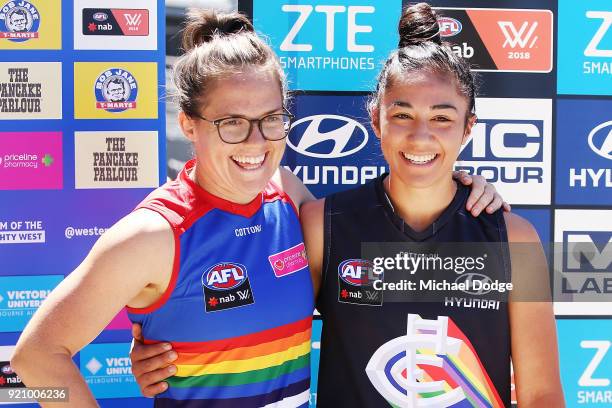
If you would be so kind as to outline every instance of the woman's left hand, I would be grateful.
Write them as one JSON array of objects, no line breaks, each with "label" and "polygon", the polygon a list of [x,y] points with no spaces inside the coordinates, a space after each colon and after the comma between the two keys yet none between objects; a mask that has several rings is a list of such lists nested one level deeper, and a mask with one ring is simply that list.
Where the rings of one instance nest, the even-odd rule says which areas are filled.
[{"label": "woman's left hand", "polygon": [[466,203],[466,208],[474,216],[478,216],[486,207],[486,212],[490,214],[502,207],[505,211],[510,212],[512,207],[505,201],[496,190],[494,186],[486,181],[485,178],[479,175],[469,175],[468,173],[461,171],[453,171],[453,178],[458,181],[467,186],[472,186],[471,192]]}]

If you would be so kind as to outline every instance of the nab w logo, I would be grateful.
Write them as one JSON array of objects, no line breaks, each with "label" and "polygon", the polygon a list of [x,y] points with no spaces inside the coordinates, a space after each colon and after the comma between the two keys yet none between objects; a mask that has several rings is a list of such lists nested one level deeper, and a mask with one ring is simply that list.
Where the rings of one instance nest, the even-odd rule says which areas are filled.
[{"label": "nab w logo", "polygon": [[362,124],[352,119],[343,116],[333,115],[314,115],[296,121],[292,126],[287,142],[290,148],[297,152],[307,156],[319,158],[338,158],[351,155],[359,151],[367,144],[368,138],[368,132]]},{"label": "nab w logo", "polygon": [[586,11],[586,17],[590,19],[599,19],[603,20],[599,28],[587,46],[584,51],[584,55],[588,57],[612,57],[612,49],[599,49],[598,47],[600,43],[609,30],[612,25],[612,11]]},{"label": "nab w logo", "polygon": [[612,272],[612,232],[590,231],[565,231],[563,234],[563,246],[564,271],[569,272]]},{"label": "nab w logo", "polygon": [[125,13],[124,15],[126,22],[127,25],[131,27],[139,27],[142,21],[142,14],[138,13],[139,14],[131,14]]},{"label": "nab w logo", "polygon": [[505,38],[503,45],[503,49],[509,46],[513,49],[518,46],[523,49],[528,48],[533,48],[537,41],[539,36],[533,34],[538,26],[538,22],[532,22],[531,25],[525,20],[518,30],[512,22],[508,21],[499,21],[498,24]]}]

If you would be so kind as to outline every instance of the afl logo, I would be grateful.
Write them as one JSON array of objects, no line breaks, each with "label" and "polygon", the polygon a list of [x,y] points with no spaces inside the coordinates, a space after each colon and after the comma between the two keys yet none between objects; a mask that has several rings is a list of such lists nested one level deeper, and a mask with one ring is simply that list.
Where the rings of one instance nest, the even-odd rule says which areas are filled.
[{"label": "afl logo", "polygon": [[108,19],[108,15],[106,13],[102,12],[97,12],[93,14],[93,19],[97,21],[102,22],[106,21]]},{"label": "afl logo", "polygon": [[339,277],[347,284],[355,286],[370,286],[374,283],[373,266],[371,261],[359,259],[350,259],[342,262],[338,268]]},{"label": "afl logo", "polygon": [[437,19],[440,31],[440,36],[444,38],[445,37],[450,37],[454,36],[458,34],[462,31],[462,24],[457,20],[453,18],[447,17],[441,17]]},{"label": "afl logo", "polygon": [[[483,295],[489,293],[491,290],[482,289],[483,285],[482,284],[491,284],[492,282],[491,278],[485,275],[477,273],[466,273],[468,274],[463,274],[457,277],[454,283],[461,284],[461,283],[466,284],[467,288],[466,290],[461,290],[465,293],[472,295]],[[478,289],[475,288],[473,282],[478,281],[481,283],[478,287]]]},{"label": "afl logo", "polygon": [[136,108],[136,101],[138,90],[137,82],[133,75],[127,70],[116,68],[112,68],[100,74],[95,83],[94,89],[96,100],[96,108],[115,113]]},{"label": "afl logo", "polygon": [[232,289],[237,287],[244,283],[247,279],[247,270],[245,266],[237,263],[219,263],[208,269],[202,276],[202,283],[206,288],[219,291]]},{"label": "afl logo", "polygon": [[28,40],[39,36],[38,30],[40,25],[40,16],[36,7],[27,1],[10,1],[2,6],[0,10],[0,38],[4,38],[14,42],[24,42]]},{"label": "afl logo", "polygon": [[5,375],[10,375],[14,373],[11,366],[10,365],[6,365],[1,368],[1,372]]}]

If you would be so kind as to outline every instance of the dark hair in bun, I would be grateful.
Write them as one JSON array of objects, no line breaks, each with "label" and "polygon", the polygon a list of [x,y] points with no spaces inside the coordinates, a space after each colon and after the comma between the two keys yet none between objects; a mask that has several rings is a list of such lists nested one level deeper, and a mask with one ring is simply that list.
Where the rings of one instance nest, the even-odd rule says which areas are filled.
[{"label": "dark hair in bun", "polygon": [[428,3],[418,3],[404,9],[398,26],[399,38],[399,48],[391,53],[378,77],[376,89],[369,101],[368,108],[371,114],[379,105],[386,88],[392,85],[394,80],[416,71],[428,71],[443,75],[449,75],[454,79],[460,93],[468,99],[468,117],[474,114],[476,93],[475,76],[470,68],[470,64],[461,56],[454,53],[449,45],[441,40],[437,14]]},{"label": "dark hair in bun", "polygon": [[398,28],[399,36],[398,48],[403,48],[407,46],[420,44],[429,41],[441,45],[442,43],[436,12],[426,3],[419,3],[411,7],[406,8],[400,19]]},{"label": "dark hair in bun", "polygon": [[201,9],[192,9],[187,13],[188,18],[182,35],[182,46],[185,53],[179,58],[174,67],[173,81],[176,88],[176,98],[181,110],[191,117],[196,115],[212,82],[218,78],[243,72],[251,68],[271,69],[277,77],[283,100],[286,92],[286,82],[284,74],[275,54],[267,43],[257,36],[252,24],[246,16],[238,12],[224,13]]}]

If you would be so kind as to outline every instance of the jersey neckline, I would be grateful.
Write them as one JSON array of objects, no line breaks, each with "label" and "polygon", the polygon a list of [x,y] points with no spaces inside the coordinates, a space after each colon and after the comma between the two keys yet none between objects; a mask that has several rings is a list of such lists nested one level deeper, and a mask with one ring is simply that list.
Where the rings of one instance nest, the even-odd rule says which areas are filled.
[{"label": "jersey neckline", "polygon": [[189,173],[195,167],[196,161],[195,159],[190,159],[185,165],[177,177],[182,184],[186,184],[194,193],[195,197],[206,202],[215,208],[234,214],[249,218],[253,216],[261,207],[263,202],[263,192],[260,192],[251,202],[244,204],[235,203],[212,194],[204,189],[189,177]]},{"label": "jersey neckline", "polygon": [[451,218],[461,207],[468,195],[469,189],[457,182],[457,188],[454,196],[450,203],[443,211],[438,218],[422,231],[416,231],[399,216],[395,211],[384,189],[383,181],[390,173],[385,173],[377,178],[375,184],[376,195],[380,205],[382,206],[389,219],[400,232],[416,241],[422,241],[436,234],[442,228],[446,225]]}]

